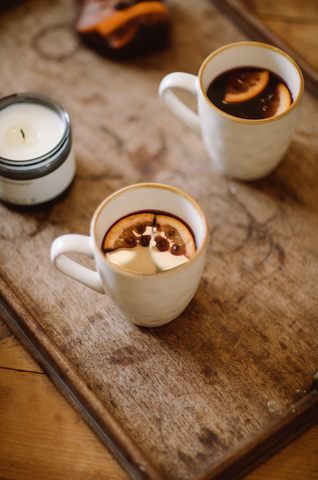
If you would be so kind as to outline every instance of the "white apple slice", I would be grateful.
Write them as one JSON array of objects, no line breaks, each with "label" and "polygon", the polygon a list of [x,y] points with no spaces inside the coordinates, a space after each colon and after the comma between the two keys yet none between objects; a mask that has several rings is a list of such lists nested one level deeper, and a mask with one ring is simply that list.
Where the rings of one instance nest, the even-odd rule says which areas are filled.
[{"label": "white apple slice", "polygon": [[150,254],[153,261],[156,267],[157,272],[168,270],[176,267],[180,265],[189,261],[189,259],[184,255],[179,255],[177,256],[172,254],[169,251],[161,252],[154,246],[150,250]]},{"label": "white apple slice", "polygon": [[156,273],[156,266],[150,253],[150,249],[148,247],[144,247],[138,244],[136,247],[129,249],[119,249],[112,252],[107,252],[106,257],[110,263],[117,265],[130,271],[139,273],[144,274],[152,274]]}]

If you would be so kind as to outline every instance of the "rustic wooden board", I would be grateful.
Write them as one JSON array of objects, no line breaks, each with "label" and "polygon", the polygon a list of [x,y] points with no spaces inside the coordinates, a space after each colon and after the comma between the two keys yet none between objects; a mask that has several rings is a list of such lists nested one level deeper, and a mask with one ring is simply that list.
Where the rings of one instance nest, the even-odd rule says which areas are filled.
[{"label": "rustic wooden board", "polygon": [[[41,479],[50,480],[88,479],[126,480],[130,479],[115,460],[98,440],[92,431],[82,420],[73,408],[54,386],[43,371],[0,318],[0,474],[0,478],[11,478],[15,480],[28,480]],[[315,478],[318,464],[318,423],[271,458],[245,476],[243,480],[267,480],[271,478],[282,480],[294,480]]]},{"label": "rustic wooden board", "polygon": [[[160,103],[157,94],[159,82],[165,74],[177,70],[195,73],[208,53],[221,45],[246,38],[243,32],[208,1],[174,1],[173,6],[173,25],[169,47],[142,59],[116,62],[103,58],[79,43],[70,26],[73,10],[73,1],[48,2],[30,0],[0,16],[0,55],[4,60],[0,78],[0,96],[30,90],[51,96],[69,112],[76,147],[77,175],[67,198],[49,210],[32,213],[18,213],[0,204],[1,314],[64,393],[134,478],[185,480],[238,478],[313,422],[318,415],[316,386],[308,395],[318,363],[317,281],[318,183],[317,99],[307,92],[291,148],[280,166],[264,180],[247,184],[233,181],[218,174],[209,159],[200,140],[174,119]],[[49,255],[52,240],[63,233],[88,233],[90,219],[97,205],[109,194],[123,186],[141,181],[157,181],[177,186],[192,195],[205,210],[210,228],[210,240],[205,271],[197,293],[187,310],[176,320],[165,327],[147,329],[129,325],[108,299],[63,276],[51,266]]]},{"label": "rustic wooden board", "polygon": [[297,0],[281,0],[278,2],[274,0],[269,0],[265,1],[259,0],[237,0],[244,8],[258,19],[276,35],[290,46],[296,53],[307,61],[310,66],[318,72],[318,60],[316,53],[318,46],[318,3],[314,0],[307,0],[302,3]]},{"label": "rustic wooden board", "polygon": [[[0,479],[31,480],[64,480],[75,479],[79,480],[94,479],[125,480],[129,479],[118,463],[98,440],[93,432],[83,421],[74,409],[55,387],[52,382],[9,329],[0,318]],[[298,444],[304,442],[304,436],[287,448],[283,454],[288,456],[290,449],[300,451]],[[315,427],[305,434],[305,438],[315,439]],[[308,465],[313,463],[309,452]],[[292,450],[291,457],[295,457]]]}]

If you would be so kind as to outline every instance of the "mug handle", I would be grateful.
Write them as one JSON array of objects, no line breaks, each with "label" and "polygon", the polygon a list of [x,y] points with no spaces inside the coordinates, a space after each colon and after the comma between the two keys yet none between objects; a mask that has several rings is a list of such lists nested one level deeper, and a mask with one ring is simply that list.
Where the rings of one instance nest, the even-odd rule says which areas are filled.
[{"label": "mug handle", "polygon": [[94,258],[93,250],[91,244],[91,238],[88,236],[76,234],[67,234],[56,238],[53,242],[51,248],[51,261],[57,269],[66,275],[92,289],[99,293],[104,294],[105,292],[103,287],[99,279],[98,273],[87,268],[68,258],[65,254],[72,253],[80,253],[89,256],[90,258]]},{"label": "mug handle", "polygon": [[180,72],[175,72],[167,75],[161,80],[159,87],[159,96],[164,105],[181,121],[189,128],[194,131],[197,135],[201,137],[201,133],[199,117],[196,113],[183,103],[171,90],[173,88],[181,88],[191,93],[197,99],[198,83],[198,77],[191,74]]}]

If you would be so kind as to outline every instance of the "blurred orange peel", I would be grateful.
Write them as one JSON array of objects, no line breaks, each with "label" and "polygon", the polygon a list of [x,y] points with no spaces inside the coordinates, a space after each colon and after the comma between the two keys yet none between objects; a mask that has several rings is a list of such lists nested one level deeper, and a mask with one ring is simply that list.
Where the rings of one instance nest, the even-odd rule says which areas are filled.
[{"label": "blurred orange peel", "polygon": [[124,9],[113,12],[105,18],[91,23],[78,21],[75,29],[80,33],[91,33],[96,32],[104,37],[109,37],[109,42],[113,48],[120,48],[129,43],[137,33],[139,26],[143,24],[150,24],[169,20],[170,13],[167,5],[161,1],[147,1],[128,6]]}]

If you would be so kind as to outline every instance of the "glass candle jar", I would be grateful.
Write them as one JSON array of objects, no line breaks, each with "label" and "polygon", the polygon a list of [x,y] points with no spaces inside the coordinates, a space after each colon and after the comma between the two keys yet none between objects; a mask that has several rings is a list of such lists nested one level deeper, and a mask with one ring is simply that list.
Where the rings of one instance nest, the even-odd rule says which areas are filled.
[{"label": "glass candle jar", "polygon": [[69,187],[75,175],[76,168],[74,150],[72,146],[71,130],[69,117],[66,111],[54,101],[42,95],[31,93],[22,93],[8,96],[0,99],[0,199],[6,203],[18,206],[31,206],[42,205],[62,195]]}]

